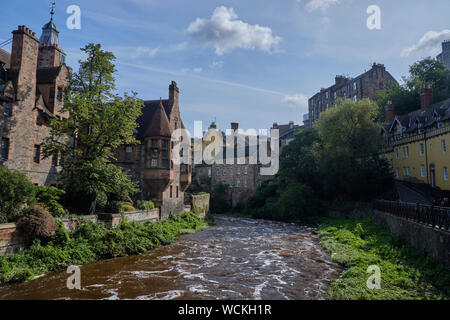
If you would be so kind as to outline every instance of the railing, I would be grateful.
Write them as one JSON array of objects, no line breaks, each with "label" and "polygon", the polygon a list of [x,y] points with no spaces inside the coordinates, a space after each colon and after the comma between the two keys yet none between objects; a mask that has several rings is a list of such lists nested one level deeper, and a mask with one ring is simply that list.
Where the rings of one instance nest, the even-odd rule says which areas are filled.
[{"label": "railing", "polygon": [[434,228],[450,231],[450,208],[427,205],[408,203],[395,202],[391,201],[378,200],[373,203],[373,208],[376,210],[382,211],[396,216],[429,225]]},{"label": "railing", "polygon": [[444,134],[450,132],[450,124],[449,126],[441,127],[442,128],[433,129],[425,131],[420,134],[411,135],[407,136],[400,135],[396,135],[388,137],[384,142],[384,147],[386,148],[390,148],[395,146],[398,145],[406,144],[426,139],[436,136]]}]

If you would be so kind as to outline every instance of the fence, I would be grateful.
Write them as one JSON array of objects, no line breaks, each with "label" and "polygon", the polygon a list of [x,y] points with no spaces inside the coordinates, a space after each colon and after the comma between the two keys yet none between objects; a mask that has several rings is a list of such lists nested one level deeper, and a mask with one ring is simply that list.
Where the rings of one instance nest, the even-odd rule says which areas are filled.
[{"label": "fence", "polygon": [[450,208],[418,204],[396,202],[380,200],[374,202],[373,207],[376,210],[382,211],[393,215],[399,217],[411,220],[420,223],[425,224],[437,229],[442,229],[446,231],[450,231]]}]

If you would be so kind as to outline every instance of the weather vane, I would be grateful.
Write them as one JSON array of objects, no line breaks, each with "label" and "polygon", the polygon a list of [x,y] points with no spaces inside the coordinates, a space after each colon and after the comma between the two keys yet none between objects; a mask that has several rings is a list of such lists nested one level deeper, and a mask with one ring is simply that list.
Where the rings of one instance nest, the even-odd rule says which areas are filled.
[{"label": "weather vane", "polygon": [[50,2],[51,6],[51,13],[50,11],[51,17],[51,21],[53,21],[53,16],[55,12],[54,10],[56,3],[55,1],[52,1]]}]

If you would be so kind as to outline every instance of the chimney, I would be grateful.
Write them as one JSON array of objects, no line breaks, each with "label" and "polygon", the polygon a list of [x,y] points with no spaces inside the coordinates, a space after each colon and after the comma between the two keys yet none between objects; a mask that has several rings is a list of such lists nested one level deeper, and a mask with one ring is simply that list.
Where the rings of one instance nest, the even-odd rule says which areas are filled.
[{"label": "chimney", "polygon": [[179,90],[175,81],[172,81],[170,86],[169,87],[169,99],[173,105],[178,105],[179,101]]},{"label": "chimney", "polygon": [[421,100],[421,109],[424,110],[428,108],[428,107],[432,105],[433,98],[433,94],[432,89],[429,83],[424,83],[420,94]]},{"label": "chimney", "polygon": [[385,107],[385,119],[386,123],[392,123],[395,117],[394,106],[392,102],[393,101],[388,101],[386,106]]},{"label": "chimney", "polygon": [[294,123],[295,122],[291,121],[289,123],[289,128],[292,129],[294,128]]},{"label": "chimney", "polygon": [[239,126],[239,124],[234,122],[232,123],[231,124],[231,129],[235,131],[238,130]]},{"label": "chimney", "polygon": [[19,26],[17,30],[13,31],[13,36],[11,56],[10,69],[13,72],[17,75],[17,98],[22,101],[28,97],[34,102],[36,88],[36,77],[37,71],[38,51],[39,41],[31,30],[24,26]]},{"label": "chimney", "polygon": [[278,129],[278,123],[273,123],[272,129]]},{"label": "chimney", "polygon": [[346,77],[341,75],[337,75],[335,78],[335,85],[339,85],[347,82],[348,81],[348,77],[347,79]]}]

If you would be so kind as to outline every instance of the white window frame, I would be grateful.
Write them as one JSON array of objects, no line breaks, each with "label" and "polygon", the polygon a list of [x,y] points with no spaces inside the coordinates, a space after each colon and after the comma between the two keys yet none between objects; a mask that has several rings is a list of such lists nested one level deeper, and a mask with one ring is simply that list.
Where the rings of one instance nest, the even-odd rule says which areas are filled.
[{"label": "white window frame", "polygon": [[446,167],[443,168],[444,174],[444,181],[448,181],[448,168]]},{"label": "white window frame", "polygon": [[419,147],[420,151],[420,156],[423,156],[425,152],[424,151],[424,144],[420,144],[420,149]]},{"label": "white window frame", "polygon": [[426,174],[425,165],[421,165],[421,177],[425,177]]}]

